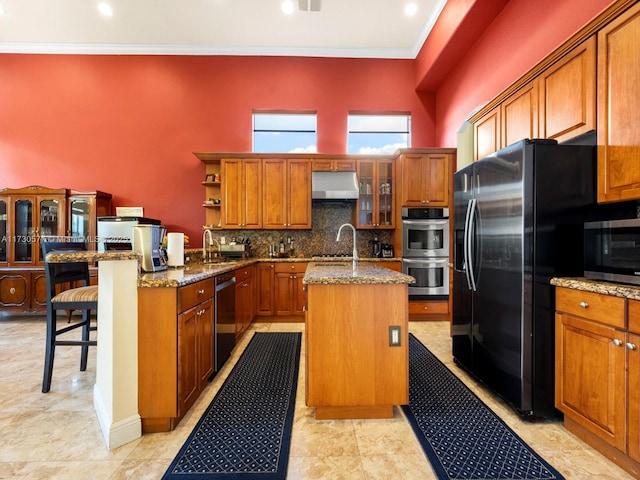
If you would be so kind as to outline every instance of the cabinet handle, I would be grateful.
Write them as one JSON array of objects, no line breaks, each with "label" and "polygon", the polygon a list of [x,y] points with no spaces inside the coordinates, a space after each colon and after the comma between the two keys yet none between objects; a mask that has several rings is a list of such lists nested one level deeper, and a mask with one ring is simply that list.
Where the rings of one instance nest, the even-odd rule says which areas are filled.
[{"label": "cabinet handle", "polygon": [[616,346],[620,346],[624,343],[621,340],[617,339],[613,339],[613,344]]},{"label": "cabinet handle", "polygon": [[588,308],[589,306],[587,302],[582,301],[582,302],[579,303],[579,306],[582,308]]},{"label": "cabinet handle", "polygon": [[637,348],[635,344],[631,343],[627,342],[629,343],[626,343],[626,348],[629,350],[636,350]]},{"label": "cabinet handle", "polygon": [[200,295],[204,294],[205,292],[205,290],[203,289],[199,289],[197,293]]}]

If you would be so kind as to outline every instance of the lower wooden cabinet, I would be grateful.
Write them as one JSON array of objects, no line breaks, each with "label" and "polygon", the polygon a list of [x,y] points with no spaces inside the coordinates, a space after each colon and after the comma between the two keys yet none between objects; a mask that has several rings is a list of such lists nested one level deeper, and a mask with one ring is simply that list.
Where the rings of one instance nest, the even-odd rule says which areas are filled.
[{"label": "lower wooden cabinet", "polygon": [[274,273],[275,297],[275,315],[304,315],[305,303],[305,295],[304,286],[302,282],[308,263],[304,262],[287,262],[283,263],[275,263]]},{"label": "lower wooden cabinet", "polygon": [[449,303],[446,299],[441,301],[409,301],[409,318],[412,320],[444,320],[448,319],[449,311]]},{"label": "lower wooden cabinet", "polygon": [[46,309],[46,277],[43,269],[25,270],[9,269],[11,270],[0,270],[0,307],[2,311],[31,313],[32,312],[44,312]]},{"label": "lower wooden cabinet", "polygon": [[640,325],[640,303],[620,297],[557,287],[556,292],[556,340],[555,405],[564,415],[565,426],[576,435],[636,477],[640,476],[640,382],[640,332],[630,332],[629,328],[634,328],[631,319],[634,311],[638,312]]},{"label": "lower wooden cabinet", "polygon": [[214,363],[213,306],[214,282],[212,278],[178,288],[166,287],[139,287],[138,292],[138,377],[139,413],[142,419],[143,432],[157,432],[173,430],[200,394],[213,373]]},{"label": "lower wooden cabinet", "polygon": [[256,285],[256,315],[265,316],[271,316],[275,314],[274,300],[275,292],[275,265],[272,261],[267,263],[258,263],[256,267],[257,278]]},{"label": "lower wooden cabinet", "polygon": [[252,322],[255,314],[255,283],[254,281],[256,265],[252,265],[235,270],[236,278],[236,339],[239,339],[246,331]]}]

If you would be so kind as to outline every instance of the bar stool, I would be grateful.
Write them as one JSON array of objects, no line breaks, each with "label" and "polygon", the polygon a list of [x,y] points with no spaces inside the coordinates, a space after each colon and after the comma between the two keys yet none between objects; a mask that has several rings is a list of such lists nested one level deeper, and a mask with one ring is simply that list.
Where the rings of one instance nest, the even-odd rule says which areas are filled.
[{"label": "bar stool", "polygon": [[[46,345],[42,391],[46,393],[50,390],[55,350],[56,345],[73,346],[81,346],[81,355],[80,370],[85,372],[87,363],[88,347],[96,345],[96,340],[90,340],[90,331],[95,331],[97,327],[91,327],[91,310],[97,310],[98,300],[98,287],[90,285],[88,262],[51,263],[46,261],[46,254],[53,252],[75,252],[88,251],[85,242],[69,241],[65,242],[53,241],[42,241],[41,246],[45,265],[47,297],[46,322]],[[82,320],[59,329],[57,327],[57,310],[82,310]],[[78,328],[82,329],[81,340],[58,340],[58,336]],[[83,286],[72,288],[79,283]]]}]

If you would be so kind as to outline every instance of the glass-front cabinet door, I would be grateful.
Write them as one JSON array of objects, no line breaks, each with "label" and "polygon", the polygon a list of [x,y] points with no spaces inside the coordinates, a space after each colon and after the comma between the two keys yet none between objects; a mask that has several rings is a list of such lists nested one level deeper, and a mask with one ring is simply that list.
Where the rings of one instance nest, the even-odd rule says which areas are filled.
[{"label": "glass-front cabinet door", "polygon": [[6,263],[8,260],[8,234],[7,223],[8,219],[7,210],[7,202],[4,200],[0,200],[0,264]]},{"label": "glass-front cabinet door", "polygon": [[63,212],[61,202],[59,199],[46,198],[38,197],[38,220],[36,224],[38,225],[33,241],[34,247],[38,252],[33,252],[34,256],[38,258],[38,262],[43,262],[42,251],[39,242],[48,237],[53,237],[66,233],[61,228],[64,224]]},{"label": "glass-front cabinet door", "polygon": [[16,199],[13,203],[14,233],[12,233],[13,249],[13,262],[18,263],[31,264],[33,261],[34,229],[34,210],[33,199],[29,198],[24,198],[20,199]]},{"label": "glass-front cabinet door", "polygon": [[89,237],[91,233],[90,229],[91,209],[90,201],[87,199],[72,199],[70,202],[70,222],[71,236],[85,237],[85,241]]},{"label": "glass-front cabinet door", "polygon": [[357,203],[357,214],[356,223],[358,228],[388,229],[394,228],[394,217],[393,213],[394,203],[394,164],[392,160],[363,160],[358,160],[357,168],[359,187],[359,195]]}]

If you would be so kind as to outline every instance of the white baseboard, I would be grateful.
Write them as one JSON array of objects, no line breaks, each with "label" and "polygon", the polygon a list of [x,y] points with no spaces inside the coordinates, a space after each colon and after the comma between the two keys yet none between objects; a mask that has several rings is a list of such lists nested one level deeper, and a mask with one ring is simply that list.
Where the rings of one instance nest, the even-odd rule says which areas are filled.
[{"label": "white baseboard", "polygon": [[137,413],[127,418],[114,423],[96,384],[94,387],[94,407],[107,449],[110,450],[117,448],[141,437],[142,432],[141,419]]}]

